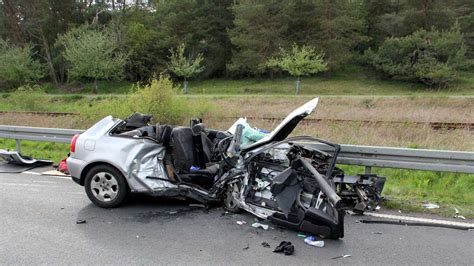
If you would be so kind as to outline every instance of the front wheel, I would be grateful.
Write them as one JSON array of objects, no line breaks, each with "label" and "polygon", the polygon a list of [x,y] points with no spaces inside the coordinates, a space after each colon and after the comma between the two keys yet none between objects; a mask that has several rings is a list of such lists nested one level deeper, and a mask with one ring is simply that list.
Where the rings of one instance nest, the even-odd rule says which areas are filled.
[{"label": "front wheel", "polygon": [[240,196],[240,192],[239,183],[237,182],[235,183],[229,184],[227,185],[227,189],[224,196],[224,205],[225,209],[229,211],[234,213],[238,213],[241,212],[240,204],[238,200]]},{"label": "front wheel", "polygon": [[113,208],[118,206],[123,203],[128,193],[128,186],[122,174],[116,169],[108,165],[99,165],[92,168],[87,174],[85,180],[85,190],[88,197],[95,205],[104,208]]}]

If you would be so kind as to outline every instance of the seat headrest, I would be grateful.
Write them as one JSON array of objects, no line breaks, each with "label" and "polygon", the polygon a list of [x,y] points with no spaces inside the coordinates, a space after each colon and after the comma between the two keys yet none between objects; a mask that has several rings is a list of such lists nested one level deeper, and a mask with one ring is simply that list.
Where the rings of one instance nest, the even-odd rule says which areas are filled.
[{"label": "seat headrest", "polygon": [[204,132],[205,127],[203,123],[197,123],[199,124],[195,124],[192,128],[193,135],[198,136],[196,135],[200,135],[203,131]]}]

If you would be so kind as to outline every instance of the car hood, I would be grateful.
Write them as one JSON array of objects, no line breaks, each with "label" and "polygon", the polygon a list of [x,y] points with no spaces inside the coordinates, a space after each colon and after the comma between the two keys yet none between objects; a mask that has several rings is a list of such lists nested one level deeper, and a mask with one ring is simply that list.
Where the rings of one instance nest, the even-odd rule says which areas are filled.
[{"label": "car hood", "polygon": [[292,112],[271,132],[266,136],[258,141],[244,148],[244,150],[249,150],[266,144],[275,141],[281,141],[288,137],[301,120],[313,112],[317,105],[319,100],[318,97],[311,100],[298,108]]}]

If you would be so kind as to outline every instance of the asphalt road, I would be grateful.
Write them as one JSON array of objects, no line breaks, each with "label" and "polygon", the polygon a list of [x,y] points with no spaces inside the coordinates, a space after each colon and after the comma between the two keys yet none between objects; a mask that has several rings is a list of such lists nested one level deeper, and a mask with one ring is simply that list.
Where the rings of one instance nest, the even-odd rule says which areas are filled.
[{"label": "asphalt road", "polygon": [[[361,217],[346,216],[346,237],[342,240],[326,240],[324,249],[306,245],[296,232],[279,228],[272,228],[267,231],[250,227],[255,218],[248,214],[226,214],[220,207],[209,210],[189,206],[190,202],[155,199],[141,196],[132,198],[124,207],[110,210],[97,208],[89,202],[82,188],[66,178],[21,174],[0,174],[0,264],[207,264],[287,265],[304,264],[396,264],[400,265],[413,264],[435,265],[446,264],[474,264],[474,232],[430,227],[408,227],[393,225],[362,224],[356,222]],[[291,256],[273,253],[273,248],[284,240],[293,242],[296,252]],[[331,259],[344,254],[351,254],[348,258]],[[76,224],[77,219],[86,219],[86,224]],[[236,220],[246,220],[246,225],[237,225]],[[272,248],[262,247],[261,242],[268,242]]]}]

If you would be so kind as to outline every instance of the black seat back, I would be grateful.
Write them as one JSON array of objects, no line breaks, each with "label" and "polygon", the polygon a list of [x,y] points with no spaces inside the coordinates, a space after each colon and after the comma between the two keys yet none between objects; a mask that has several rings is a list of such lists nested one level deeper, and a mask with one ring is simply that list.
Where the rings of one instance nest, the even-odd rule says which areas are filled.
[{"label": "black seat back", "polygon": [[191,129],[186,127],[178,127],[172,129],[171,136],[171,144],[173,148],[173,157],[174,161],[173,162],[176,169],[185,171],[189,171],[193,165],[195,161],[195,151],[194,146],[193,133]]}]

